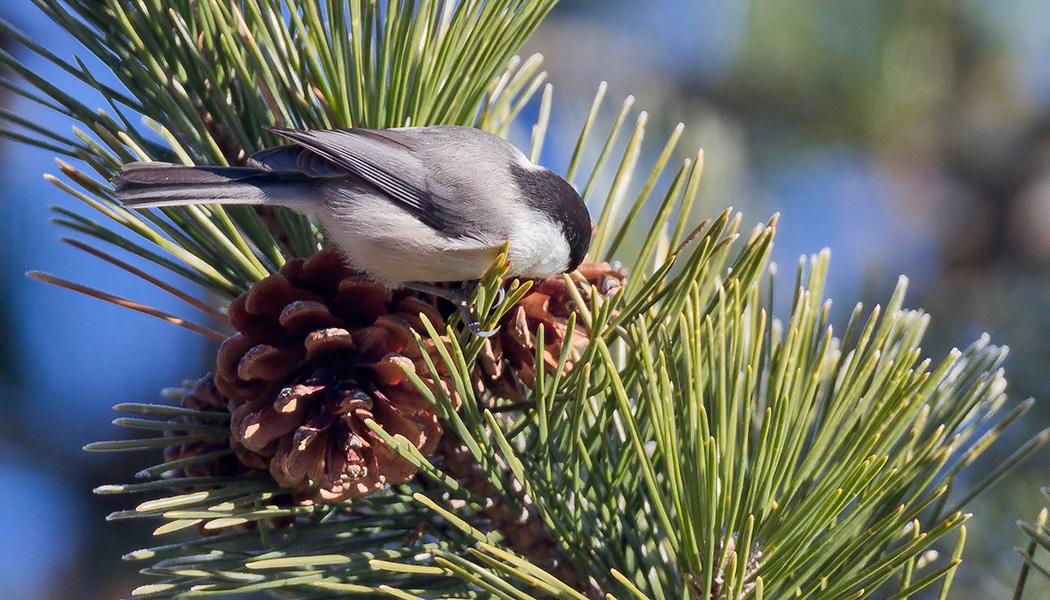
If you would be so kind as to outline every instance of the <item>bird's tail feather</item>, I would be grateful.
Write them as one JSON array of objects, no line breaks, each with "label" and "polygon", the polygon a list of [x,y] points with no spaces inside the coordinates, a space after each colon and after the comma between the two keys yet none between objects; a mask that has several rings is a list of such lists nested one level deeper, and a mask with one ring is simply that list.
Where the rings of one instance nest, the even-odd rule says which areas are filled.
[{"label": "bird's tail feather", "polygon": [[124,205],[131,208],[147,208],[205,204],[272,204],[296,207],[306,204],[310,195],[304,194],[303,184],[284,173],[249,167],[228,167],[188,166],[156,162],[136,162],[125,165],[112,180],[115,196]]}]

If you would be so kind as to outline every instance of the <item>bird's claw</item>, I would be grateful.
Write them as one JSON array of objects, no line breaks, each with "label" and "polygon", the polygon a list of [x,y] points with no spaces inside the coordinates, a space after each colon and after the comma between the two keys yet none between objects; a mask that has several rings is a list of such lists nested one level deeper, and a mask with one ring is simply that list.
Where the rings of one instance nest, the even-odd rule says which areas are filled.
[{"label": "bird's claw", "polygon": [[[467,289],[466,298],[458,305],[465,324],[470,332],[477,337],[488,338],[496,334],[500,329],[499,325],[490,330],[484,330],[469,307],[469,297],[476,288],[478,284],[476,283]],[[492,305],[493,307],[500,306],[506,297],[506,291],[502,286],[496,287],[497,296]]]},{"label": "bird's claw", "polygon": [[[470,333],[478,337],[487,338],[493,336],[499,329],[498,324],[493,330],[484,330],[478,320],[470,309],[469,300],[465,298],[457,302],[457,306],[460,312],[463,321]],[[499,288],[501,291],[499,302],[503,300],[502,288]]]},{"label": "bird's claw", "polygon": [[496,334],[500,328],[498,325],[493,329],[489,330],[484,330],[481,325],[469,310],[469,308],[460,308],[461,315],[468,330],[474,336],[482,338],[488,338]]},{"label": "bird's claw", "polygon": [[[483,338],[489,338],[499,331],[499,325],[490,331],[484,329],[470,308],[470,298],[478,283],[457,289],[448,289],[429,284],[417,282],[404,283],[406,288],[434,295],[448,300],[456,305],[460,313],[462,321],[472,335]],[[497,290],[497,297],[493,306],[501,304],[505,298],[505,290],[500,286]]]}]

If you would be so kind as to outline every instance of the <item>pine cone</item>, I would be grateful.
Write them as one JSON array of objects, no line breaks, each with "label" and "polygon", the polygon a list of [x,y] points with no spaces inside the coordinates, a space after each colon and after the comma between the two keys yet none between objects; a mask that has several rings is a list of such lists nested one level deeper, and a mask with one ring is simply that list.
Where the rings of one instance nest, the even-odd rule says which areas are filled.
[{"label": "pine cone", "polygon": [[[535,385],[536,369],[536,337],[540,324],[544,327],[544,350],[542,355],[545,368],[552,372],[557,368],[562,345],[567,334],[569,316],[576,309],[572,297],[561,275],[555,275],[536,283],[514,307],[501,319],[498,333],[487,340],[478,363],[481,370],[480,377],[483,387],[498,396],[515,401],[525,400],[525,391]],[[591,284],[603,295],[610,295],[625,284],[627,275],[626,269],[614,268],[607,263],[585,263],[578,268],[585,281],[575,282],[583,300],[589,300]],[[588,332],[578,320],[571,343],[577,348],[585,346],[589,340]],[[569,360],[565,366],[566,371],[571,370],[572,364]]]},{"label": "pine cone", "polygon": [[[411,383],[402,368],[412,369],[431,389],[452,390],[448,376],[433,381],[412,331],[423,331],[421,312],[433,323],[444,322],[443,314],[409,291],[391,291],[354,272],[337,252],[327,249],[306,260],[294,259],[232,302],[229,311],[230,324],[238,331],[219,347],[216,375],[203,378],[183,399],[182,406],[202,410],[222,410],[231,413],[230,440],[174,445],[165,450],[169,460],[238,447],[237,453],[178,469],[175,476],[256,475],[267,472],[282,486],[295,491],[296,502],[337,502],[363,496],[386,485],[409,481],[417,472],[364,423],[371,419],[391,435],[403,435],[425,455],[434,451],[443,432],[438,413]],[[555,369],[574,302],[560,275],[538,282],[501,321],[499,334],[487,340],[476,374],[479,388],[518,401],[535,382],[535,335],[541,322],[545,330],[544,368]],[[603,263],[580,266],[585,279],[577,284],[583,298],[588,298],[591,285],[608,295],[624,284],[626,272]],[[589,339],[581,324],[574,333],[574,345],[583,346]],[[428,341],[425,350],[436,360],[436,348]]]},{"label": "pine cone", "polygon": [[[256,476],[264,472],[241,463],[233,454],[225,454],[205,461],[187,465],[175,469],[172,475],[176,478],[233,476]],[[209,373],[197,381],[189,391],[180,400],[180,407],[206,412],[226,412],[228,400],[219,393],[214,384],[213,375]],[[230,438],[219,440],[207,440],[170,445],[164,449],[164,458],[167,462],[224,451],[230,448]],[[177,423],[196,424],[200,421],[192,417],[176,417],[170,421]],[[182,435],[188,432],[174,430],[167,430],[166,435]]]},{"label": "pine cone", "polygon": [[303,501],[337,502],[366,495],[388,484],[404,483],[415,476],[416,468],[390,448],[364,422],[371,419],[391,435],[403,435],[424,454],[431,453],[443,433],[437,411],[415,388],[402,369],[410,368],[433,389],[440,385],[449,391],[448,381],[432,381],[411,330],[423,331],[420,313],[436,324],[444,320],[434,307],[408,292],[390,291],[351,270],[334,250],[324,250],[309,259],[288,261],[277,273],[258,282],[230,305],[229,320],[239,332],[226,340],[219,349],[215,379],[216,390],[228,399],[232,442],[245,448],[237,457],[246,467],[266,469],[281,486],[298,490]]}]

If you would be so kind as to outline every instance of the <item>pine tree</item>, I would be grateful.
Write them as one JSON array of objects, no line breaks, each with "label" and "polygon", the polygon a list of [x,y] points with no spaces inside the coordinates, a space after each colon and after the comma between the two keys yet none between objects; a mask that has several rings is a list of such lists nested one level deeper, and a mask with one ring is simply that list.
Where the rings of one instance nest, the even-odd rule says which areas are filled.
[{"label": "pine tree", "polygon": [[[1006,382],[1000,367],[1006,352],[985,337],[937,362],[920,355],[927,315],[905,307],[904,278],[882,308],[854,308],[842,333],[833,331],[823,292],[829,253],[799,261],[790,313],[778,319],[771,310],[775,272],[769,261],[777,217],[746,231],[732,210],[694,222],[703,152],[676,163],[681,126],[674,130],[651,165],[643,162],[646,113],[634,113],[631,97],[609,112],[601,84],[562,175],[577,185],[597,216],[589,261],[578,272],[541,281],[503,281],[507,266],[498,259],[474,292],[477,311],[495,338],[475,338],[428,297],[384,290],[343,265],[314,221],[284,209],[207,206],[131,212],[114,201],[109,181],[123,163],[138,159],[233,166],[279,141],[265,126],[313,128],[462,124],[506,135],[530,103],[539,103],[528,155],[539,160],[554,94],[537,55],[521,61],[515,54],[555,0],[107,0],[38,0],[37,5],[116,75],[123,89],[104,84],[80,61],[66,62],[6,23],[2,33],[68,72],[107,104],[92,108],[3,52],[3,88],[75,121],[71,134],[49,131],[11,113],[2,114],[4,136],[55,152],[63,175],[48,180],[84,203],[82,212],[56,207],[54,222],[77,235],[67,243],[157,285],[213,318],[206,326],[46,273],[30,276],[143,312],[223,342],[214,372],[166,391],[173,402],[120,404],[118,423],[153,436],[93,444],[87,449],[164,451],[136,483],[103,486],[98,493],[147,495],[115,518],[159,518],[157,546],[128,553],[153,580],[134,591],[137,598],[187,598],[264,591],[286,598],[342,598],[365,594],[412,598],[613,598],[664,599],[909,598],[936,587],[945,598],[964,549],[966,504],[1047,439],[1043,432],[950,502],[958,477],[1031,402],[1003,414]],[[199,299],[158,279],[149,270],[171,271],[208,292]]]}]

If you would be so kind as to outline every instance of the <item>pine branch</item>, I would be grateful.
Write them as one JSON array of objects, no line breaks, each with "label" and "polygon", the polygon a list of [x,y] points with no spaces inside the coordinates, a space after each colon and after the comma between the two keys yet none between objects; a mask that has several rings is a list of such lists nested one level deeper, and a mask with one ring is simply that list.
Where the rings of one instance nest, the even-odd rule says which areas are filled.
[{"label": "pine branch", "polygon": [[[1016,549],[1023,561],[1015,588],[1013,599],[1019,600],[1023,598],[1029,575],[1032,571],[1050,580],[1050,568],[1047,567],[1045,558],[1040,556],[1050,550],[1050,531],[1047,527],[1048,511],[1045,507],[1039,513],[1033,524],[1018,521],[1019,527],[1030,541],[1026,549]],[[1050,500],[1050,488],[1042,488],[1042,494]]]},{"label": "pine branch", "polygon": [[[232,301],[224,316],[235,333],[222,343],[214,374],[167,392],[178,404],[120,404],[117,423],[146,437],[91,444],[88,450],[165,452],[131,484],[102,486],[98,493],[146,493],[151,498],[110,517],[160,519],[155,535],[182,539],[128,554],[156,581],[135,590],[136,598],[191,598],[264,591],[292,599],[372,594],[412,598],[904,598],[935,584],[945,598],[965,546],[965,504],[1046,441],[1040,434],[947,508],[948,489],[1031,403],[1000,416],[1005,399],[1004,350],[984,338],[936,363],[920,354],[927,315],[904,308],[905,278],[883,308],[855,308],[841,335],[832,328],[824,292],[829,252],[799,261],[790,313],[781,321],[771,310],[775,272],[768,259],[779,216],[742,234],[742,217],[728,210],[697,225],[691,220],[703,167],[702,151],[677,160],[681,125],[650,152],[644,111],[635,115],[630,96],[607,116],[601,84],[564,172],[597,211],[590,258],[577,272],[534,282],[507,282],[506,247],[477,287],[474,299],[483,326],[500,332],[489,340],[470,335],[423,297],[373,286],[327,250],[317,225],[295,212],[209,206],[131,212],[114,202],[107,181],[123,162],[146,159],[233,165],[275,140],[263,126],[329,127],[459,123],[505,134],[541,90],[529,157],[540,157],[554,101],[538,56],[521,61],[513,55],[553,5],[553,0],[466,1],[258,0],[136,1],[38,0],[38,6],[117,76],[122,90],[102,83],[81,61],[65,62],[6,23],[0,31],[80,82],[109,108],[99,111],[3,52],[0,86],[71,119],[71,134],[50,132],[10,113],[0,113],[2,135],[66,156],[53,183],[88,206],[87,214],[56,207],[54,222],[91,239],[69,243],[165,289],[212,316],[225,314],[109,252],[112,246]],[[188,327],[180,318],[60,278],[41,277]],[[1029,532],[1032,557],[1045,536],[1041,522]],[[934,550],[954,533],[956,546],[946,560]]]}]

